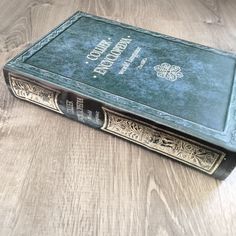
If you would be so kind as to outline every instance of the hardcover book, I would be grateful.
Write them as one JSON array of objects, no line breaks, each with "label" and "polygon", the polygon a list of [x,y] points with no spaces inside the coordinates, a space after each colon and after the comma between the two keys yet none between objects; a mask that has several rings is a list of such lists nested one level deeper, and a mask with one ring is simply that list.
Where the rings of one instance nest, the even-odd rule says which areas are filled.
[{"label": "hardcover book", "polygon": [[7,63],[4,68],[5,80],[11,91],[17,98],[34,103],[92,127],[115,135],[140,145],[146,148],[220,179],[225,179],[235,166],[236,160],[236,85],[235,78],[236,58],[234,54],[229,53],[142,29],[81,12],[78,12],[26,50]]}]

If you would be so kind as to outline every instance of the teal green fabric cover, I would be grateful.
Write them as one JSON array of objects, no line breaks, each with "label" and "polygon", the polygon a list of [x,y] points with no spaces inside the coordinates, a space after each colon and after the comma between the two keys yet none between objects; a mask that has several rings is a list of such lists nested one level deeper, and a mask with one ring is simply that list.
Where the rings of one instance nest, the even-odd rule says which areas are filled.
[{"label": "teal green fabric cover", "polygon": [[78,11],[76,14],[20,55],[9,62],[5,67],[16,72],[57,84],[59,86],[76,92],[121,110],[129,112],[214,144],[232,151],[236,151],[236,93],[235,74],[236,56],[232,54],[170,37],[86,14]]}]

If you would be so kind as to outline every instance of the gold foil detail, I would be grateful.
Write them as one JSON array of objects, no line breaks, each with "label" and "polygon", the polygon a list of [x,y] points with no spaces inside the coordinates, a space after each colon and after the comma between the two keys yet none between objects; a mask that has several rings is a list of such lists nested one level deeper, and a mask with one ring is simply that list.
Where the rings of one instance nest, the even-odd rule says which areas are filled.
[{"label": "gold foil detail", "polygon": [[119,136],[145,147],[151,150],[165,155],[169,157],[184,163],[201,170],[211,175],[218,167],[224,158],[225,157],[225,153],[197,142],[178,135],[147,123],[133,119],[125,115],[110,110],[106,108],[103,108],[105,116],[105,121],[102,129],[107,132],[112,133]]},{"label": "gold foil detail", "polygon": [[36,84],[19,78],[16,78],[10,75],[9,80],[11,88],[15,96],[23,100],[25,100],[36,104],[46,108],[57,112],[62,113],[58,106],[57,99],[59,92],[56,91]]}]

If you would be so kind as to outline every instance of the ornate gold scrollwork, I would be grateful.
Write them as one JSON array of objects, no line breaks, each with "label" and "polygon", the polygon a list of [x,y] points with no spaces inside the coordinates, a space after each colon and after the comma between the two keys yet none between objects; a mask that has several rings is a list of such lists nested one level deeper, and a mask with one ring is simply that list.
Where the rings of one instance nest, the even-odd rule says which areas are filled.
[{"label": "ornate gold scrollwork", "polygon": [[57,112],[62,113],[62,112],[59,108],[57,102],[57,98],[59,94],[60,93],[56,91],[36,84],[19,78],[16,78],[10,75],[9,80],[11,88],[16,97],[17,97],[23,100],[29,101],[49,109]]},{"label": "ornate gold scrollwork", "polygon": [[103,108],[105,116],[105,120],[104,124],[102,128],[103,130],[114,134],[141,145],[153,151],[160,153],[196,168],[208,173],[208,174],[212,174],[218,167],[222,161],[225,156],[223,152],[207,146],[198,142],[186,138],[160,128],[138,120],[134,119],[122,114],[110,110],[106,108]]}]

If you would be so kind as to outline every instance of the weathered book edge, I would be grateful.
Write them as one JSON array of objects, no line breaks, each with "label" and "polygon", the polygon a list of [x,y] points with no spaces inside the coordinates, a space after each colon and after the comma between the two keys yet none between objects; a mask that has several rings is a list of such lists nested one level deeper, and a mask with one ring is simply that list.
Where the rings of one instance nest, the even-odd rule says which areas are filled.
[{"label": "weathered book edge", "polygon": [[96,128],[123,138],[146,148],[201,171],[218,179],[223,180],[229,175],[236,165],[236,159],[233,153],[205,142],[159,125],[136,116],[119,111],[115,108],[109,107],[80,95],[52,85],[53,84],[45,84],[29,77],[27,78],[19,74],[11,73],[8,69],[4,68],[4,74],[5,80],[10,90],[14,96],[23,100],[30,102],[61,114],[71,119],[78,121],[94,128]]}]

